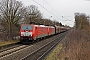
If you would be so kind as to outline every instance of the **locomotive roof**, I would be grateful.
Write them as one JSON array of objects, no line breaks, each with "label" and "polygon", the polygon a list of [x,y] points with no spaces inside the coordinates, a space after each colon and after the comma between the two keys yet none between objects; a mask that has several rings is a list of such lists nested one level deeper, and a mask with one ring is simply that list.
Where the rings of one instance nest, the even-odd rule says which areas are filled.
[{"label": "locomotive roof", "polygon": [[49,26],[41,25],[33,25],[36,26],[43,27],[47,27]]},{"label": "locomotive roof", "polygon": [[40,25],[28,24],[24,24],[20,26],[35,26],[44,27],[48,27],[44,25]]},{"label": "locomotive roof", "polygon": [[23,24],[20,26],[35,26],[39,27],[37,26],[42,27],[49,27],[54,28],[54,26],[49,26],[41,25],[29,24]]}]

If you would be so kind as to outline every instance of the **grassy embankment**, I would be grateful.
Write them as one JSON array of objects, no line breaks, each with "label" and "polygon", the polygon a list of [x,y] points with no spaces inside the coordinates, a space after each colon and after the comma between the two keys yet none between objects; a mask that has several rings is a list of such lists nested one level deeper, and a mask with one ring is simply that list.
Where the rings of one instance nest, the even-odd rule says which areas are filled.
[{"label": "grassy embankment", "polygon": [[61,43],[48,55],[50,56],[47,56],[45,60],[90,60],[90,32],[89,34],[90,29],[89,31],[83,30],[73,30],[61,41],[63,42],[59,42]]},{"label": "grassy embankment", "polygon": [[15,43],[19,42],[19,40],[10,40],[8,41],[0,41],[0,46],[2,46]]}]

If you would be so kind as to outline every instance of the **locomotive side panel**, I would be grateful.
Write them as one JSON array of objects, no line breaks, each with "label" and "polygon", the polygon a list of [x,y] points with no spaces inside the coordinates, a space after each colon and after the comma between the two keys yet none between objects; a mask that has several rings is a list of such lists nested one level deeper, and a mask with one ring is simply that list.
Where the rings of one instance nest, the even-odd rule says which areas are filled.
[{"label": "locomotive side panel", "polygon": [[38,26],[36,30],[36,38],[41,38],[47,36],[48,36],[48,30],[46,29],[49,29],[45,26]]},{"label": "locomotive side panel", "polygon": [[55,33],[55,27],[50,26],[49,29],[50,35],[56,34]]}]

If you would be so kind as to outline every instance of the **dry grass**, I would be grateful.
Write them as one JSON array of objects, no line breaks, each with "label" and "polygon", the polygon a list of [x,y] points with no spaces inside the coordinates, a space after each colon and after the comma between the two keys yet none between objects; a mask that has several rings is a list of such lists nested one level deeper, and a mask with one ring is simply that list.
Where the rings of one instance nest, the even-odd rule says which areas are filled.
[{"label": "dry grass", "polygon": [[59,56],[62,49],[62,44],[60,44],[48,55],[50,56],[47,56],[45,60],[55,60],[59,59]]},{"label": "dry grass", "polygon": [[0,46],[2,46],[14,43],[19,42],[19,40],[11,40],[7,41],[2,41],[0,42]]},{"label": "dry grass", "polygon": [[[89,58],[90,54],[90,46],[89,48],[90,44],[90,36],[89,38],[90,35],[88,34],[89,33],[84,30],[76,30],[78,31],[73,31],[66,37],[68,38],[65,38],[64,42],[63,40],[63,47],[65,47],[64,51],[61,53],[65,55],[62,57],[63,58],[67,58],[67,60],[90,60],[90,56]],[[61,54],[61,56],[62,56],[62,55]],[[61,58],[60,58],[60,59],[61,59]]]},{"label": "dry grass", "polygon": [[84,30],[73,30],[64,38],[66,39],[63,39],[61,43],[60,42],[60,46],[59,44],[54,51],[52,52],[54,53],[52,53],[48,56],[46,60],[90,60],[90,35],[88,31]]}]

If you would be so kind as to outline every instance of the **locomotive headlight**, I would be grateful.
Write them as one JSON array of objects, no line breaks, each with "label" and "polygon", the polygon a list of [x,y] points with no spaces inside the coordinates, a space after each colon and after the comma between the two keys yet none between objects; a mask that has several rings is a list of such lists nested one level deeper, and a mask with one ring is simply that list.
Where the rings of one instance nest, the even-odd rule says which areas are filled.
[{"label": "locomotive headlight", "polygon": [[31,36],[33,35],[28,35]]},{"label": "locomotive headlight", "polygon": [[21,32],[21,36],[24,36],[24,32]]},{"label": "locomotive headlight", "polygon": [[32,32],[30,32],[29,35],[32,36]]}]

